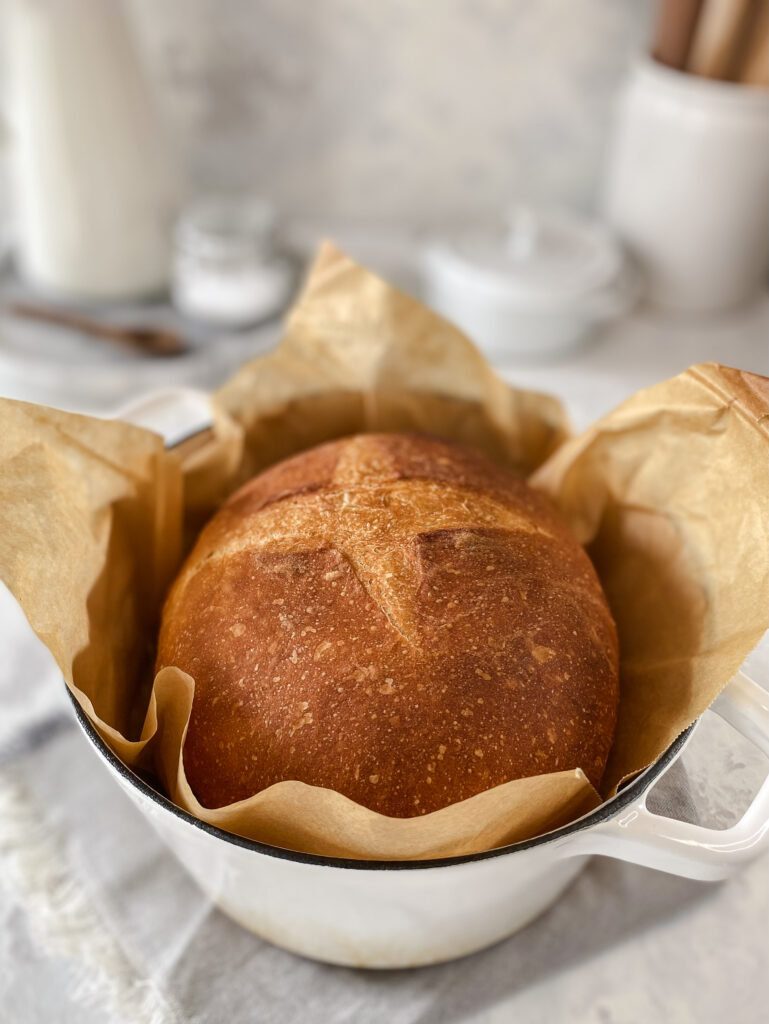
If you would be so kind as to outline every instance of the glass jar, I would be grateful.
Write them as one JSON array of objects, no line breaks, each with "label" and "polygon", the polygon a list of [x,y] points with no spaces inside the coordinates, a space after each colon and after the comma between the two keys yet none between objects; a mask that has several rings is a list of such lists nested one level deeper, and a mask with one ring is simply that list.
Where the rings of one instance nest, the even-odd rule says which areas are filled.
[{"label": "glass jar", "polygon": [[251,196],[223,195],[205,197],[194,202],[179,217],[174,230],[174,260],[172,280],[172,295],[175,306],[187,317],[232,328],[250,326],[275,315],[287,304],[293,281],[291,264],[276,252],[274,243],[275,215],[273,208],[263,200]]}]

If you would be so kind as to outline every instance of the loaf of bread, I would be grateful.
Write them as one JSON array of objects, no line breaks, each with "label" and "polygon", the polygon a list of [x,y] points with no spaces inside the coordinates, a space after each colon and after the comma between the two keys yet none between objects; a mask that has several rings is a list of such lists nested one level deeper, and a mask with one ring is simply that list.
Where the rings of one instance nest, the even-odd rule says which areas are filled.
[{"label": "loaf of bread", "polygon": [[188,781],[203,806],[215,807],[238,801],[284,779],[334,789],[366,807],[399,818],[428,813],[516,778],[581,767],[596,786],[600,782],[613,737],[618,703],[618,641],[610,610],[589,558],[542,495],[474,451],[426,437],[369,434],[324,444],[267,469],[232,496],[204,529],[171,590],[164,609],[156,667],[177,666],[195,678],[194,702],[183,754]]}]

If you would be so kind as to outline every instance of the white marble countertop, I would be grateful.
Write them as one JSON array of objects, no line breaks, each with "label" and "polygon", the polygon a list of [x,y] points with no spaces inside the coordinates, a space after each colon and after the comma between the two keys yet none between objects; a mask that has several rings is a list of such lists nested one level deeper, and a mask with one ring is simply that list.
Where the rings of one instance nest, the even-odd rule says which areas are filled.
[{"label": "white marble countertop", "polygon": [[[131,911],[122,895],[147,868],[142,898],[162,907],[161,887],[180,886],[180,917],[215,950],[225,946],[245,962],[262,964],[249,1000],[232,1005],[231,1021],[319,1021],[497,1024],[508,1022],[568,1021],[577,1024],[720,1024],[727,1020],[764,1024],[769,1003],[769,859],[764,856],[728,883],[710,886],[597,857],[552,910],[517,936],[460,963],[416,971],[375,974],[313,965],[261,943],[207,908],[143,821],[95,766],[62,710],[61,686],[46,657],[0,592],[0,631],[3,637],[0,677],[0,858],[14,856],[14,841],[1,821],[24,825],[44,846],[47,834],[63,836],[59,869],[69,890],[99,904],[97,916],[107,951]],[[692,363],[711,359],[758,372],[769,373],[769,297],[715,320],[678,321],[643,308],[618,323],[582,351],[547,365],[501,363],[498,368],[515,384],[559,394],[579,429],[640,388],[677,373]],[[53,909],[35,891],[34,873],[25,875],[17,866],[0,878],[0,1001],[20,1024],[121,1020],[108,984],[92,991],[83,982],[85,946],[62,940]],[[697,810],[704,823],[724,827],[744,807],[766,771],[765,762],[711,715],[706,717],[684,757]],[[185,976],[184,958],[170,959],[174,990],[152,1021],[213,1019],[191,1013],[196,987],[218,979]],[[127,985],[149,985],[136,966],[142,956],[123,948],[112,962]],[[99,803],[113,830],[113,843],[104,846],[84,808]],[[38,757],[22,751],[14,737],[45,720]],[[751,675],[769,688],[769,657],[765,646],[748,659]],[[35,380],[10,385],[0,363],[0,393],[35,399]],[[272,325],[243,345],[256,351],[271,343],[277,332]],[[157,919],[151,929],[133,928],[150,949],[164,923]],[[82,799],[56,799],[63,786],[84,791]],[[216,384],[222,367],[213,367],[208,384]],[[105,868],[105,849],[118,867]],[[64,381],[61,405],[77,405],[67,399]]]}]

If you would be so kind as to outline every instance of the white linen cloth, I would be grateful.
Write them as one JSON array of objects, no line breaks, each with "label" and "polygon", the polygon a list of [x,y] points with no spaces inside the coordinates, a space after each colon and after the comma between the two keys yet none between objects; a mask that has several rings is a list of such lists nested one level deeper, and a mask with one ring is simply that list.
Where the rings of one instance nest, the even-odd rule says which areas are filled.
[{"label": "white linen cloth", "polygon": [[[55,667],[7,593],[0,588],[0,1020],[23,1024],[182,1024],[329,1022],[415,1024],[564,1021],[597,1024],[765,1022],[769,960],[769,858],[761,859],[727,884],[709,886],[596,857],[552,909],[520,933],[486,951],[454,963],[411,971],[374,972],[331,967],[295,957],[247,933],[212,907],[101,766],[77,728]],[[519,384],[562,395],[578,429],[640,387],[708,357],[766,374],[767,301],[723,321],[683,325],[647,315],[632,317],[584,352],[549,367],[530,367],[506,373]],[[712,715],[706,715],[682,759],[657,787],[649,803],[655,811],[721,828],[737,819],[767,771],[758,753]],[[769,682],[769,649],[766,643],[748,659],[747,672],[766,686]]]}]

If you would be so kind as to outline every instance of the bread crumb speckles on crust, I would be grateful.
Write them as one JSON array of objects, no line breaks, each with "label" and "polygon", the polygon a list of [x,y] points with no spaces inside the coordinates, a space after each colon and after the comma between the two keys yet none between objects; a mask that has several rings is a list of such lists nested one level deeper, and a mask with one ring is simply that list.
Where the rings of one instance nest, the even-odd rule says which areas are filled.
[{"label": "bread crumb speckles on crust", "polygon": [[242,799],[280,780],[294,779],[334,789],[375,810],[398,817],[427,813],[514,778],[581,766],[595,784],[600,780],[613,736],[618,696],[616,630],[591,562],[542,496],[472,451],[427,438],[396,435],[362,435],[316,448],[269,469],[236,493],[205,528],[166,601],[157,666],[177,665],[195,677],[196,690],[184,754],[186,774],[200,802],[211,808]]}]

